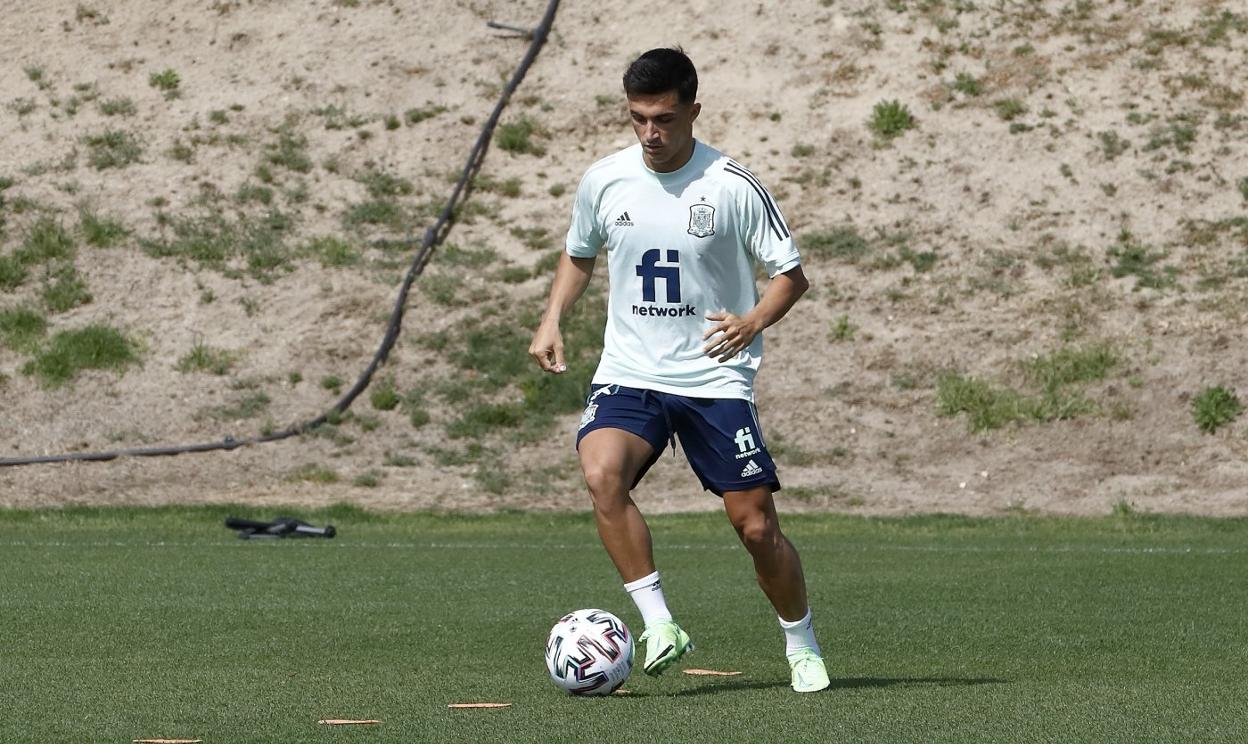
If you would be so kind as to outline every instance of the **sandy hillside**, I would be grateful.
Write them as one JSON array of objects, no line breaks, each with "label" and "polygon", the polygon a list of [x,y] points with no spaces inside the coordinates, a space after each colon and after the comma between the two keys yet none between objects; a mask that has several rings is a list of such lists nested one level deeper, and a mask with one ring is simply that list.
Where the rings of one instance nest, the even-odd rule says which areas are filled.
[{"label": "sandy hillside", "polygon": [[[409,302],[404,333],[379,383],[395,395],[359,399],[350,416],[309,436],[228,453],[0,469],[0,504],[343,501],[389,508],[586,508],[570,441],[578,415],[563,412],[546,428],[521,415],[535,383],[507,363],[539,312],[579,175],[592,161],[632,142],[618,87],[623,66],[646,47],[681,43],[699,66],[703,109],[697,135],[749,166],[771,188],[800,242],[813,291],[772,331],[757,393],[764,426],[782,469],[784,508],[886,513],[923,511],[1105,513],[1114,508],[1248,515],[1248,422],[1233,416],[1202,432],[1193,410],[1208,387],[1248,395],[1248,159],[1247,155],[1248,10],[1233,2],[992,3],[815,1],[767,4],[693,2],[632,4],[626,20],[597,3],[564,2],[552,37],[503,118],[532,128],[529,139],[493,147],[458,221]],[[542,2],[405,3],[352,0],[131,3],[52,1],[8,11],[0,31],[0,198],[0,457],[211,441],[279,429],[323,412],[363,369],[380,339],[408,255],[401,242],[429,224],[526,42],[485,23],[535,24]],[[65,335],[92,326],[114,329],[135,358],[116,370],[85,370],[60,384],[39,373]],[[677,456],[664,457],[638,493],[651,511],[716,508]],[[899,104],[892,120],[873,113],[885,101]]]}]

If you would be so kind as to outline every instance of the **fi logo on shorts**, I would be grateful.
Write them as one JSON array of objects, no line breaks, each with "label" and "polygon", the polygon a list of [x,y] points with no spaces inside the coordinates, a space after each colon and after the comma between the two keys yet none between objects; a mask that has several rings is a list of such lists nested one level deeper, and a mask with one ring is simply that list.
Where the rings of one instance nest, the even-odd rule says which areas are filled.
[{"label": "fi logo on shorts", "polygon": [[737,430],[734,439],[739,449],[739,453],[734,457],[741,459],[756,454],[761,450],[756,445],[752,431],[750,427],[744,427]]}]

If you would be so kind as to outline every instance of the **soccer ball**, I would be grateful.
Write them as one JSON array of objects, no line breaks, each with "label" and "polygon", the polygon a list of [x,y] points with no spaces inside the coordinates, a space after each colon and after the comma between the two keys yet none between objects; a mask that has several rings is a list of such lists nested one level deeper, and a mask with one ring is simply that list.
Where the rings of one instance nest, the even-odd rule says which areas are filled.
[{"label": "soccer ball", "polygon": [[582,609],[566,615],[552,627],[546,646],[546,665],[552,681],[561,689],[572,695],[608,695],[620,687],[630,675],[634,651],[632,635],[626,625],[612,613],[598,609]]}]

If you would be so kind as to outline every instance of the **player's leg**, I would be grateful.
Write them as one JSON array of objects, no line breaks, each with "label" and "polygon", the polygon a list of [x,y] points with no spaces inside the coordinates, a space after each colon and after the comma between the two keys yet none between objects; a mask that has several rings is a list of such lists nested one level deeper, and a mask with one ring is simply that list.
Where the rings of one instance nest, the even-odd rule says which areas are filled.
[{"label": "player's leg", "polygon": [[780,530],[770,486],[762,485],[747,490],[723,492],[723,501],[727,515],[741,541],[753,559],[758,583],[782,620],[791,622],[803,619],[808,609],[805,581],[797,551]]},{"label": "player's leg", "polygon": [[598,428],[583,436],[578,447],[582,471],[592,499],[595,519],[600,539],[625,583],[644,578],[655,571],[650,531],[639,509],[631,497],[631,488],[638,474],[653,456],[654,448],[642,437],[625,430],[613,428]]},{"label": "player's leg", "polygon": [[800,559],[795,549],[781,531],[771,494],[780,487],[774,463],[766,447],[753,403],[737,399],[683,399],[673,422],[692,468],[706,488],[722,497],[728,517],[753,560],[759,585],[775,609],[786,639],[786,652],[793,674],[793,687],[800,692],[826,688],[829,683],[814,635]]},{"label": "player's leg", "polygon": [[578,449],[583,473],[592,498],[596,525],[603,544],[625,583],[625,588],[641,613],[645,629],[639,640],[646,646],[644,672],[658,675],[694,647],[689,637],[673,620],[663,592],[661,579],[654,563],[650,530],[631,495],[632,489],[657,458],[670,435],[660,405],[651,393],[610,386],[596,391],[589,401],[578,437]]},{"label": "player's leg", "polygon": [[742,491],[727,491],[722,494],[726,512],[741,541],[753,559],[758,583],[776,611],[786,639],[786,656],[790,663],[793,688],[800,692],[812,692],[827,688],[830,683],[813,630],[812,614],[807,601],[806,585],[798,553],[780,529],[770,485],[763,485]]}]

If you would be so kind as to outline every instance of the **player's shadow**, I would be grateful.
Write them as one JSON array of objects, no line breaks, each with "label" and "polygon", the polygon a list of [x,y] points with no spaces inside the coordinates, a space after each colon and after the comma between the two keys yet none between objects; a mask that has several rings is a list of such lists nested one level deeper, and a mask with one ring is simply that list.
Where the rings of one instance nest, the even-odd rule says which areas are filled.
[{"label": "player's shadow", "polygon": [[[857,678],[833,678],[829,690],[891,687],[896,686],[924,686],[943,687],[966,686],[993,684],[1008,684],[1010,680],[996,678],[924,677],[890,678],[884,677],[861,677]],[[677,696],[692,696],[744,691],[745,690],[786,687],[790,684],[784,680],[765,681],[739,679],[715,682],[702,686],[673,693]]]},{"label": "player's shadow", "polygon": [[846,689],[903,686],[924,686],[945,687],[970,686],[992,684],[1008,684],[1011,680],[986,677],[980,678],[940,677],[880,678],[865,677],[867,678],[850,678],[832,679],[830,687],[834,689]]}]

